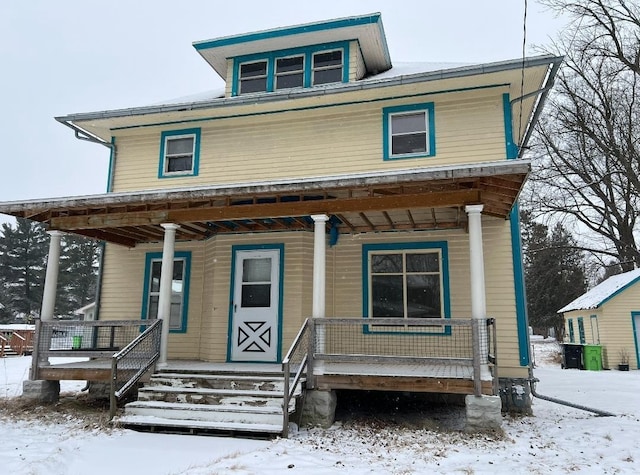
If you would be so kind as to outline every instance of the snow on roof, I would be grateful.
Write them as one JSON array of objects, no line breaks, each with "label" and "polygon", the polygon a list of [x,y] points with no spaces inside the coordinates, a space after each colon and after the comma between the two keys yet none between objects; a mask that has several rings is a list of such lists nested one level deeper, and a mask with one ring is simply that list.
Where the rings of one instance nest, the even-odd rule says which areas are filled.
[{"label": "snow on roof", "polygon": [[575,310],[581,310],[594,309],[599,307],[608,300],[618,293],[640,280],[640,268],[635,270],[613,276],[609,278],[562,308],[556,313],[563,313]]},{"label": "snow on roof", "polygon": [[[390,69],[380,74],[369,76],[361,81],[368,81],[384,79],[388,79],[443,70],[454,69],[472,65],[469,63],[455,63],[433,62],[398,62]],[[225,88],[218,88],[212,90],[165,100],[150,105],[153,106],[165,106],[181,104],[190,104],[202,102],[207,102],[225,97]]]}]

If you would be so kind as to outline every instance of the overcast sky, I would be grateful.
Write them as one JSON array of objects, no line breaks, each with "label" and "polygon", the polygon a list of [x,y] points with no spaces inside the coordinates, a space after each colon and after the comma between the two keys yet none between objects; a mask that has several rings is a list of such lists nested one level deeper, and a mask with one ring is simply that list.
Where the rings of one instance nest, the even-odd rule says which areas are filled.
[{"label": "overcast sky", "polygon": [[[76,140],[72,131],[54,120],[55,116],[144,105],[221,87],[223,82],[191,46],[194,41],[308,22],[381,12],[392,61],[436,61],[480,63],[519,58],[522,52],[524,0],[323,0],[318,2],[279,0],[260,1],[118,0],[103,2],[80,0],[1,0],[0,5],[0,114],[0,202],[101,193],[106,189],[109,150],[105,147]],[[529,0],[527,27],[527,54],[535,54],[532,45],[547,45],[564,24],[534,0]]]}]

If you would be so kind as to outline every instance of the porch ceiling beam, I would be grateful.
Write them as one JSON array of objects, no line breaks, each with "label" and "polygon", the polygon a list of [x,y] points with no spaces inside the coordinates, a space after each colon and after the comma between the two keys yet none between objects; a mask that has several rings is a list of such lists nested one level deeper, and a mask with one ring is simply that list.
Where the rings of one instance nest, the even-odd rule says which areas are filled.
[{"label": "porch ceiling beam", "polygon": [[170,222],[181,223],[208,221],[250,219],[269,217],[301,216],[321,213],[333,214],[349,212],[376,211],[421,207],[430,207],[435,208],[457,206],[481,202],[481,193],[479,189],[414,194],[311,201],[241,205],[223,207],[178,209],[142,212],[101,214],[89,216],[68,216],[51,218],[52,229],[71,230],[152,225]]},{"label": "porch ceiling beam", "polygon": [[93,239],[101,240],[113,243],[122,245],[128,247],[135,247],[137,240],[101,230],[89,229],[77,231],[76,233]]}]

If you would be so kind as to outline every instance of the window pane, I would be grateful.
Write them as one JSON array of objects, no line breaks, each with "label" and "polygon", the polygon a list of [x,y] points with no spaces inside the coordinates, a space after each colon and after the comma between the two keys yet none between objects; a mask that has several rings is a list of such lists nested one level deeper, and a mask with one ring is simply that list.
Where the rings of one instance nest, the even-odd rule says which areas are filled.
[{"label": "window pane", "polygon": [[427,149],[426,134],[413,134],[411,135],[401,135],[392,137],[392,155],[396,155],[416,153],[426,153]]},{"label": "window pane", "polygon": [[270,307],[271,284],[242,284],[241,308]]},{"label": "window pane", "polygon": [[266,76],[267,72],[267,61],[260,61],[258,62],[241,64],[240,69],[240,74],[241,78],[246,78],[258,76]]},{"label": "window pane", "polygon": [[402,255],[398,254],[387,254],[385,255],[372,255],[371,259],[372,265],[372,273],[402,273]]},{"label": "window pane", "polygon": [[149,305],[147,318],[150,319],[156,319],[158,316],[158,307],[159,297],[157,296],[151,296],[149,300]]},{"label": "window pane", "polygon": [[150,292],[158,292],[160,284],[161,266],[161,261],[153,261],[151,269],[151,279]]},{"label": "window pane", "polygon": [[431,253],[411,254],[407,254],[407,272],[439,272],[439,257],[438,253],[432,252]]},{"label": "window pane", "polygon": [[283,58],[277,59],[276,66],[276,73],[290,72],[295,71],[302,71],[304,62],[302,55],[297,57]]},{"label": "window pane", "polygon": [[243,269],[242,282],[270,282],[271,278],[271,258],[257,258],[255,259],[245,259],[243,262]]},{"label": "window pane", "polygon": [[318,53],[314,54],[313,59],[313,69],[334,66],[342,66],[342,50],[337,50],[325,53]]},{"label": "window pane", "polygon": [[175,294],[181,294],[183,286],[183,269],[184,261],[180,260],[174,261],[173,271],[172,288],[172,292]]},{"label": "window pane", "polygon": [[240,93],[262,92],[266,91],[267,87],[267,78],[258,78],[256,79],[242,80],[240,84]]},{"label": "window pane", "polygon": [[335,69],[330,69],[326,70],[314,71],[313,83],[316,85],[319,84],[324,84],[338,82],[342,81],[342,67]]},{"label": "window pane", "polygon": [[371,295],[373,317],[398,317],[402,318],[404,316],[403,293],[403,280],[402,276],[386,275],[377,275],[372,277],[372,297]]},{"label": "window pane", "polygon": [[171,299],[169,323],[170,329],[177,329],[181,328],[182,318],[182,294],[173,294]]},{"label": "window pane", "polygon": [[188,156],[170,157],[167,158],[167,172],[190,171],[192,168],[192,156]]},{"label": "window pane", "polygon": [[290,74],[282,76],[277,76],[276,81],[276,89],[282,89],[299,87],[303,87],[303,74],[302,73],[298,74]]},{"label": "window pane", "polygon": [[187,138],[171,139],[167,139],[167,155],[192,154],[193,152],[193,147],[194,137],[185,137]]},{"label": "window pane", "polygon": [[441,318],[440,293],[440,280],[438,275],[407,275],[407,292],[408,318]]},{"label": "window pane", "polygon": [[418,112],[420,113],[394,115],[391,117],[392,127],[392,134],[402,134],[416,132],[426,132],[425,112]]}]

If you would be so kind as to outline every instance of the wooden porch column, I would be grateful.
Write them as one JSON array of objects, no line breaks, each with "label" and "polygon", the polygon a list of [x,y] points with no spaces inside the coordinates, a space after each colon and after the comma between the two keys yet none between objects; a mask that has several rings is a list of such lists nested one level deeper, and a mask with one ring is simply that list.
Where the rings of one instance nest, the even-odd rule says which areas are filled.
[{"label": "wooden porch column", "polygon": [[472,333],[474,380],[474,394],[479,397],[482,393],[481,386],[482,373],[488,373],[488,365],[481,362],[488,353],[488,343],[486,337],[486,327],[480,320],[486,318],[485,274],[484,269],[483,243],[482,232],[481,213],[484,205],[468,205],[464,207],[468,215],[470,259],[471,299],[472,319],[475,319]]},{"label": "wooden porch column", "polygon": [[[326,214],[310,215],[314,222],[314,250],[313,273],[312,310],[312,318],[324,318],[326,310],[325,306],[326,274],[326,223],[329,218]],[[314,325],[317,345],[315,348],[310,347],[311,353],[324,353],[325,349],[325,328]],[[319,375],[324,373],[324,364],[321,360],[317,362],[313,361],[313,355],[310,355],[311,359],[312,375]]]},{"label": "wooden porch column", "polygon": [[464,207],[468,215],[470,258],[471,290],[471,306],[473,318],[486,318],[486,312],[485,280],[481,215],[484,205],[468,205]]},{"label": "wooden porch column", "polygon": [[53,319],[55,306],[57,284],[59,271],[59,267],[62,231],[48,231],[50,239],[48,258],[45,279],[40,317],[42,321],[49,321]]},{"label": "wooden porch column", "polygon": [[160,225],[165,229],[164,237],[162,259],[160,282],[158,308],[158,318],[163,320],[160,353],[157,367],[167,366],[167,354],[170,318],[172,289],[173,271],[176,231],[180,226],[173,223],[165,223]]},{"label": "wooden porch column", "polygon": [[313,293],[312,316],[315,318],[325,318],[325,296],[326,274],[326,223],[329,218],[327,215],[310,215],[314,222],[314,250],[313,273]]},{"label": "wooden porch column", "polygon": [[[46,232],[50,235],[49,249],[43,293],[43,297],[40,312],[40,321],[49,321],[53,320],[55,309],[55,305],[59,272],[61,245],[61,238],[64,233],[56,230]],[[32,365],[29,379],[32,381],[37,379],[38,375],[38,367],[45,366],[49,364],[48,358],[41,357],[39,348],[42,347],[50,348],[50,341],[51,335],[47,334],[43,341],[39,341],[42,337],[40,329],[42,327],[37,323],[32,358]]]}]

